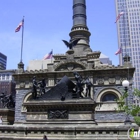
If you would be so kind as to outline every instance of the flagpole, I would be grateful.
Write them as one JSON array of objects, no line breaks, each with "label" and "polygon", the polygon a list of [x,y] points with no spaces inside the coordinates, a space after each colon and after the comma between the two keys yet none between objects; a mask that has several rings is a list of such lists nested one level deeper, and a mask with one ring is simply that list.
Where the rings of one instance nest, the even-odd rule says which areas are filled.
[{"label": "flagpole", "polygon": [[43,71],[43,61],[42,59],[42,64],[41,68]]},{"label": "flagpole", "polygon": [[[124,57],[126,57],[127,58],[126,62],[127,60],[127,64],[128,64],[128,57],[126,47],[126,32],[125,25],[126,27],[125,20],[125,16],[126,12],[124,10],[124,5],[122,5],[123,11],[124,12],[123,16],[123,20],[124,34],[124,42],[125,52]],[[128,69],[128,78],[127,76],[129,82],[129,67],[127,67]]]},{"label": "flagpole", "polygon": [[24,15],[22,21],[23,22],[22,29],[22,34],[21,47],[21,57],[20,62],[22,62],[22,58],[23,48],[23,42],[24,30]]},{"label": "flagpole", "polygon": [[124,14],[123,15],[123,20],[124,32],[124,42],[125,52],[124,57],[127,57],[127,64],[128,62],[128,56],[126,46],[126,30],[125,26],[126,28],[125,20],[125,16],[126,12],[124,10],[124,6],[122,4]]},{"label": "flagpole", "polygon": [[[126,34],[125,29],[126,31],[125,26],[126,26],[125,23],[125,16],[126,12],[124,10],[124,5],[122,5],[123,17],[123,27],[124,37],[123,35],[124,39],[124,43],[125,51],[124,57],[125,56],[127,55],[126,48]],[[123,53],[122,52],[122,54],[123,54]]]},{"label": "flagpole", "polygon": [[[53,56],[53,48],[52,50],[52,54]],[[51,64],[52,62],[52,57],[51,58]]]}]

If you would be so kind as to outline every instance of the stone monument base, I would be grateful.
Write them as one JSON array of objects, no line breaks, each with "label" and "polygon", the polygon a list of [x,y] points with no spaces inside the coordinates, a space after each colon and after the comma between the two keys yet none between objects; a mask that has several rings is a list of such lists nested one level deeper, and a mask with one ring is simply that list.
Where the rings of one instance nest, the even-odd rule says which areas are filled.
[{"label": "stone monument base", "polygon": [[61,126],[57,126],[57,123],[56,126],[50,125],[19,125],[9,126],[11,125],[0,126],[0,139],[3,140],[41,140],[43,137],[43,135],[47,135],[48,139],[51,140],[128,140],[127,132],[130,127],[132,128],[136,128],[136,126],[134,125],[124,125],[124,124],[116,126],[101,126],[95,125],[93,126],[86,124],[82,126],[72,126],[70,127],[66,125]]}]

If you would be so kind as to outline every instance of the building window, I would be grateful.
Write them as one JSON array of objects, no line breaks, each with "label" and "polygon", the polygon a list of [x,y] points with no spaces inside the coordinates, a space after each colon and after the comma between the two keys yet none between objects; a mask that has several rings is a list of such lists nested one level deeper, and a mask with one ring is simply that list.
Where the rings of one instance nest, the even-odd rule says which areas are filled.
[{"label": "building window", "polygon": [[7,74],[6,77],[7,80],[9,80],[9,74]]},{"label": "building window", "polygon": [[5,80],[5,74],[2,75],[2,80]]},{"label": "building window", "polygon": [[103,95],[101,99],[102,102],[112,101],[116,101],[118,98],[115,94],[111,93],[107,93]]}]

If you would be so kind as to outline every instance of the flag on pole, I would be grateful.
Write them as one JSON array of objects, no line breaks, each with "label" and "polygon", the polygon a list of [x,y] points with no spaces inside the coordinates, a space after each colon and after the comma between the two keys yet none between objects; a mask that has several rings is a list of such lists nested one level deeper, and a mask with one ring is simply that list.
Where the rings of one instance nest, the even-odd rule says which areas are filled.
[{"label": "flag on pole", "polygon": [[116,19],[115,23],[117,23],[117,22],[124,13],[125,12],[120,12]]},{"label": "flag on pole", "polygon": [[122,54],[122,49],[121,46],[115,54],[116,55],[120,54],[121,52]]},{"label": "flag on pole", "polygon": [[15,32],[19,32],[24,23],[24,19],[22,19],[22,20],[19,24],[15,30]]},{"label": "flag on pole", "polygon": [[53,49],[48,55],[47,53],[44,57],[44,60],[49,59],[51,59],[53,54]]}]

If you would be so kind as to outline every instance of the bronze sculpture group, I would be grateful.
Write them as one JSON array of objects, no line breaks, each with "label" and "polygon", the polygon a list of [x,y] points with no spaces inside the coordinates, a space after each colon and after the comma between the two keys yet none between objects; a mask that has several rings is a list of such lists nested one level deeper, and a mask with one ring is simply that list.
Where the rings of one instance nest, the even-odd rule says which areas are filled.
[{"label": "bronze sculpture group", "polygon": [[[93,85],[89,79],[89,77],[87,77],[83,79],[81,75],[77,72],[73,72],[76,82],[76,86],[74,83],[75,87],[73,91],[76,93],[76,94],[78,98],[91,97],[91,88]],[[41,95],[45,94],[46,84],[44,77],[41,81],[37,82],[36,79],[36,78],[34,75],[32,82],[33,83],[32,90],[32,98],[34,99],[38,99],[36,98],[43,96]],[[84,85],[85,87],[85,94],[84,92],[83,94],[84,90]],[[61,83],[65,82],[63,78],[63,82]],[[66,80],[68,80],[67,77]],[[60,84],[59,81],[58,83]],[[84,94],[84,96],[82,95]]]},{"label": "bronze sculpture group", "polygon": [[44,93],[45,95],[45,91],[46,83],[44,77],[41,81],[37,82],[36,79],[36,78],[34,75],[32,82],[33,83],[32,90],[32,98],[35,99],[37,98],[37,89],[39,89],[39,96],[43,95]]},{"label": "bronze sculpture group", "polygon": [[93,85],[89,79],[89,77],[86,77],[84,83],[86,86],[86,95],[84,96],[88,97],[91,97],[91,88]]},{"label": "bronze sculpture group", "polygon": [[12,95],[13,94],[7,95],[3,92],[0,94],[1,107],[4,108],[14,108],[15,107],[15,103],[14,98]]},{"label": "bronze sculpture group", "polygon": [[[86,77],[84,80],[82,77],[78,72],[73,72],[73,73],[75,77],[76,83],[74,91],[77,95],[77,97],[82,98],[87,97],[91,97],[91,88],[93,85],[89,79],[89,77]],[[36,99],[44,94],[45,94],[46,86],[46,82],[44,78],[40,81],[38,82],[37,83],[36,78],[34,75],[32,82],[33,86],[32,87],[32,98],[35,99]],[[1,93],[0,96],[1,105],[3,105],[0,107],[5,108],[14,108],[15,106],[15,102],[13,97],[12,94],[8,95],[7,95],[3,93]],[[86,89],[84,90],[86,91],[83,97],[84,88],[83,88],[84,86],[84,84]],[[39,94],[36,93],[38,92]]]},{"label": "bronze sculpture group", "polygon": [[76,94],[80,95],[78,96],[82,98],[83,98],[82,94],[83,90],[83,87],[84,83],[82,78],[80,74],[79,76],[79,73],[75,72],[72,74],[74,74],[76,82]]},{"label": "bronze sculpture group", "polygon": [[76,82],[76,92],[79,96],[80,98],[84,98],[83,97],[82,93],[84,89],[83,86],[85,85],[86,90],[85,97],[91,97],[91,88],[93,85],[89,79],[89,77],[87,77],[83,80],[82,76],[77,72],[74,72],[74,74]]}]

